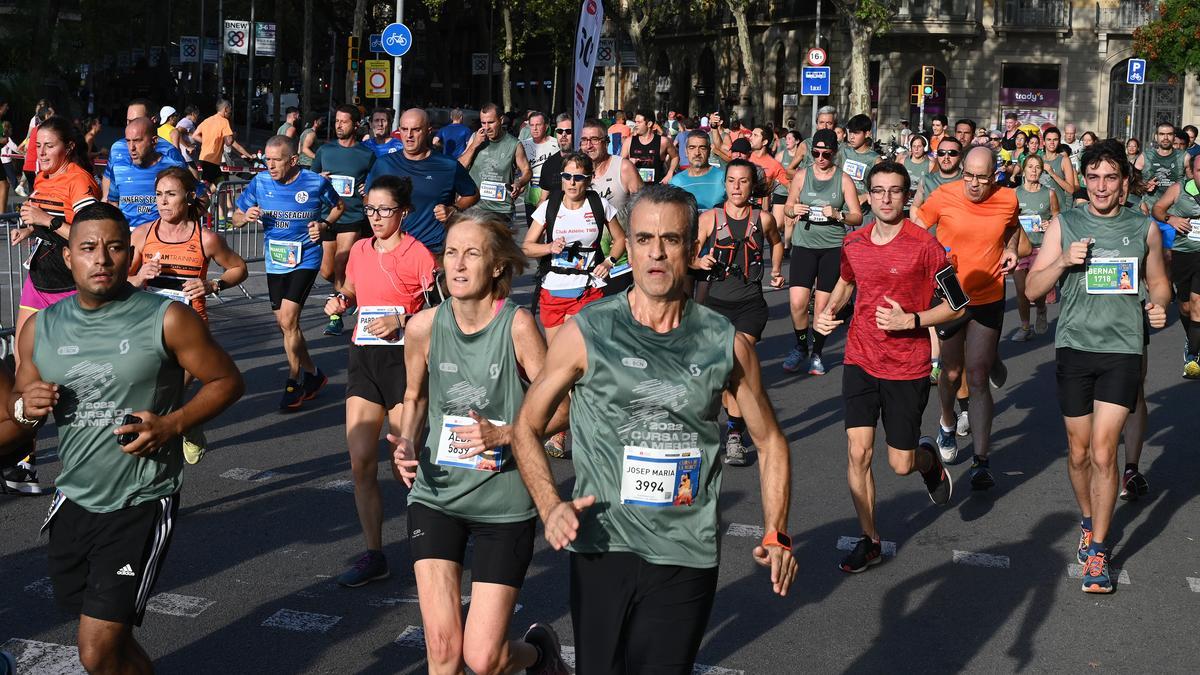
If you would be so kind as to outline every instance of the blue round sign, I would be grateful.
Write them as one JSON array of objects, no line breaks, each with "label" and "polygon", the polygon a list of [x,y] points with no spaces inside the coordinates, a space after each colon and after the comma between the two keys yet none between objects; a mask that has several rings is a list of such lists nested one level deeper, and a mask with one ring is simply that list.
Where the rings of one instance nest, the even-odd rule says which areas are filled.
[{"label": "blue round sign", "polygon": [[387,26],[382,33],[382,46],[384,51],[389,55],[395,57],[402,57],[408,52],[412,45],[412,34],[409,28],[405,25],[401,23],[392,23]]}]

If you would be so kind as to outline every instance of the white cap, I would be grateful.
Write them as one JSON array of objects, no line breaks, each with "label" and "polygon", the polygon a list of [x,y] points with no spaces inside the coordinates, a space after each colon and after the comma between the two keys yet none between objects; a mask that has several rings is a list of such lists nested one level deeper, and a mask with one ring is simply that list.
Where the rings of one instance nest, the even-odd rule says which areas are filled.
[{"label": "white cap", "polygon": [[158,118],[160,122],[165,122],[169,117],[177,112],[175,108],[171,106],[167,105],[162,107],[159,114]]}]

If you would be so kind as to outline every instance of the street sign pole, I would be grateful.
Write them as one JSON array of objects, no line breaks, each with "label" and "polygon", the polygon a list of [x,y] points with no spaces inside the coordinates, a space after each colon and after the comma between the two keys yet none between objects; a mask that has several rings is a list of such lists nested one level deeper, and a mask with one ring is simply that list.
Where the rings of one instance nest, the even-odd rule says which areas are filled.
[{"label": "street sign pole", "polygon": [[[816,4],[816,12],[815,35],[814,45],[820,48],[820,38],[821,6],[823,3],[819,1]],[[818,100],[818,96],[813,96],[812,99],[811,125],[810,136],[815,133],[817,120]]]},{"label": "street sign pole", "polygon": [[256,46],[255,41],[256,28],[255,17],[255,0],[251,0],[248,36],[248,67],[246,113],[246,132],[242,140],[245,144],[250,144],[252,107],[254,96],[254,63]]},{"label": "street sign pole", "polygon": [[205,0],[200,0],[200,19],[199,23],[200,29],[200,34],[198,51],[197,84],[197,95],[201,97],[203,93],[204,67],[204,54],[206,43],[206,35],[204,29]]},{"label": "street sign pole", "polygon": [[[394,58],[394,79],[392,97],[392,107],[395,112],[395,119],[397,124],[400,116],[402,64],[402,58]],[[396,23],[403,23],[404,15],[404,0],[397,0],[396,7]]]},{"label": "street sign pole", "polygon": [[923,94],[921,94],[918,99],[919,115],[919,121],[917,129],[917,134],[924,134],[924,125],[925,100]]},{"label": "street sign pole", "polygon": [[1138,85],[1135,84],[1131,86],[1133,92],[1131,102],[1131,109],[1126,139],[1127,140],[1133,136],[1134,122],[1134,118],[1136,110],[1136,105],[1138,90]]},{"label": "street sign pole", "polygon": [[[223,66],[225,49],[224,44],[225,37],[224,32],[223,4],[224,0],[219,0],[218,23],[218,30],[221,37],[218,43],[216,71],[217,77],[217,98],[220,99],[224,98]],[[202,50],[205,42],[202,37]]]},{"label": "street sign pole", "polygon": [[1132,89],[1131,108],[1130,112],[1126,139],[1133,137],[1135,126],[1136,105],[1139,86],[1145,83],[1146,77],[1147,65],[1144,59],[1135,59],[1129,59],[1127,66],[1127,70],[1126,83],[1130,85]]}]

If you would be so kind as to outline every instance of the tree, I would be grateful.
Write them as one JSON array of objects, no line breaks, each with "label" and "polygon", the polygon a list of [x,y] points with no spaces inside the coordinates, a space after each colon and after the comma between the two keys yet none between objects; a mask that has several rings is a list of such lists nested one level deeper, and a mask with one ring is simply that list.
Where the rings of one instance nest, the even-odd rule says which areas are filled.
[{"label": "tree", "polygon": [[[654,74],[651,65],[653,61],[653,39],[655,34],[673,21],[677,21],[687,13],[682,3],[665,0],[618,0],[618,12],[613,18],[624,23],[639,63],[639,83],[636,108],[641,109],[654,109]],[[623,101],[617,101],[618,107],[623,107]]]},{"label": "tree", "polygon": [[1158,6],[1159,18],[1136,29],[1133,36],[1133,49],[1137,55],[1148,60],[1150,75],[1157,79],[1163,77],[1174,78],[1187,73],[1200,73],[1200,5],[1193,0],[1163,0]]},{"label": "tree", "polygon": [[871,110],[869,71],[871,41],[873,37],[887,32],[890,28],[892,19],[896,14],[900,0],[832,0],[847,28],[850,44],[850,73],[851,91],[846,118],[860,113],[869,115]]},{"label": "tree", "polygon": [[313,0],[303,0],[303,34],[301,39],[302,47],[302,84],[300,100],[305,120],[312,110],[312,65],[312,48]]},{"label": "tree", "polygon": [[762,61],[755,53],[749,30],[749,11],[759,4],[754,0],[694,0],[695,9],[701,14],[710,16],[716,13],[717,7],[722,4],[730,11],[735,24],[738,49],[742,70],[746,75],[746,93],[750,101],[750,117],[756,121],[761,121],[764,101],[762,82]]}]

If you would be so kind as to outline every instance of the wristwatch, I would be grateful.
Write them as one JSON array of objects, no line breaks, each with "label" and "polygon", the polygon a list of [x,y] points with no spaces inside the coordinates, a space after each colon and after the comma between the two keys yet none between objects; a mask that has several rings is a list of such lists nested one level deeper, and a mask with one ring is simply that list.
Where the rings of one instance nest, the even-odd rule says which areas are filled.
[{"label": "wristwatch", "polygon": [[763,539],[761,544],[764,548],[774,546],[787,549],[791,549],[792,543],[790,536],[783,532],[777,531],[773,531],[766,534]]},{"label": "wristwatch", "polygon": [[23,397],[16,399],[14,405],[13,414],[13,418],[17,423],[27,427],[34,427],[40,424],[43,420],[27,418],[24,414],[24,402]]},{"label": "wristwatch", "polygon": [[316,222],[324,225],[325,229],[331,226],[331,223],[327,220],[323,218],[322,219],[318,219]]},{"label": "wristwatch", "polygon": [[609,262],[611,267],[615,267],[616,266],[618,261],[615,257],[609,256],[607,258],[607,262]]}]

